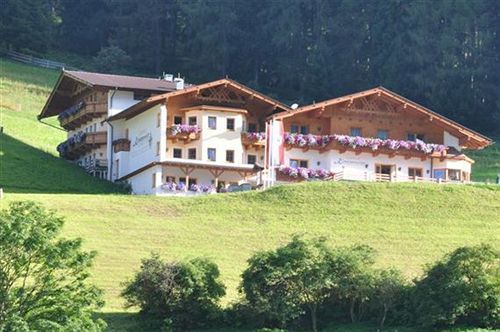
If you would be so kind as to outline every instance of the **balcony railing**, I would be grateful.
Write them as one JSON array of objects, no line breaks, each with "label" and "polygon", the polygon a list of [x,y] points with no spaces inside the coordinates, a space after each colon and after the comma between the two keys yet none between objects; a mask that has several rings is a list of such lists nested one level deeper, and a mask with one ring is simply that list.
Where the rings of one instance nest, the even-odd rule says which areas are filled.
[{"label": "balcony railing", "polygon": [[107,133],[104,131],[99,132],[87,133],[81,132],[71,137],[64,142],[58,145],[57,149],[59,152],[61,157],[72,160],[72,159],[76,159],[81,155],[91,150],[107,143]]},{"label": "balcony railing", "polygon": [[107,114],[107,104],[102,102],[81,102],[67,109],[63,112],[59,114],[58,118],[62,127],[68,130],[73,130],[77,128],[83,124],[93,119],[101,116]]},{"label": "balcony railing", "polygon": [[130,151],[130,140],[125,138],[120,138],[122,139],[117,139],[113,141],[113,148],[115,153],[123,151],[127,152]]},{"label": "balcony railing", "polygon": [[167,139],[175,140],[182,140],[188,142],[192,140],[198,140],[200,137],[201,129],[196,125],[174,125],[174,126],[167,128]]},{"label": "balcony railing", "polygon": [[266,134],[263,132],[242,132],[241,136],[242,144],[246,147],[263,147],[265,144],[266,138]]},{"label": "balcony railing", "polygon": [[371,152],[372,154],[383,153],[393,154],[401,152],[415,152],[425,155],[435,153],[441,154],[446,153],[447,146],[439,144],[426,143],[418,140],[416,142],[412,141],[397,140],[360,137],[355,137],[344,135],[309,135],[285,133],[284,137],[285,145],[290,148],[296,147],[304,149],[317,149],[321,152],[330,148],[334,148],[342,151],[349,150],[355,150],[361,152]]}]

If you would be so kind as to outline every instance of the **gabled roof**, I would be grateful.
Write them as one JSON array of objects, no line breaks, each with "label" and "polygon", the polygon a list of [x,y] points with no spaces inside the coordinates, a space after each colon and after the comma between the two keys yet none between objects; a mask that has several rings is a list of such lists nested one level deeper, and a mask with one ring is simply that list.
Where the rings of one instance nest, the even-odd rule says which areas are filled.
[{"label": "gabled roof", "polygon": [[282,111],[286,111],[290,110],[288,106],[274,99],[252,89],[240,83],[230,79],[226,78],[198,85],[193,85],[181,90],[174,91],[150,97],[113,116],[107,119],[110,121],[121,119],[128,119],[134,117],[139,114],[154,106],[165,102],[170,98],[181,95],[197,92],[206,89],[219,86],[229,86],[247,95],[260,100]]},{"label": "gabled roof", "polygon": [[156,92],[162,93],[176,90],[176,83],[160,79],[143,77],[120,75],[107,74],[79,71],[67,71],[63,70],[60,75],[57,82],[41,112],[38,117],[39,119],[54,116],[58,114],[71,105],[73,101],[71,97],[64,89],[76,84],[80,84],[90,89],[96,87],[129,90],[136,90]]},{"label": "gabled roof", "polygon": [[130,89],[136,89],[158,91],[171,91],[176,90],[176,83],[161,79],[144,77],[120,75],[97,73],[93,72],[75,71],[63,71],[67,76],[72,77],[93,86],[97,86],[113,88]]},{"label": "gabled roof", "polygon": [[273,115],[272,118],[277,119],[282,119],[324,108],[329,106],[352,101],[356,99],[373,95],[383,95],[399,103],[405,108],[427,115],[436,123],[443,127],[468,137],[466,138],[474,142],[472,145],[477,148],[483,148],[493,143],[491,139],[448,118],[433,111],[419,104],[397,94],[383,87],[380,86],[375,88],[348,95],[343,96],[336,98],[327,100],[298,108],[295,111],[291,110]]}]

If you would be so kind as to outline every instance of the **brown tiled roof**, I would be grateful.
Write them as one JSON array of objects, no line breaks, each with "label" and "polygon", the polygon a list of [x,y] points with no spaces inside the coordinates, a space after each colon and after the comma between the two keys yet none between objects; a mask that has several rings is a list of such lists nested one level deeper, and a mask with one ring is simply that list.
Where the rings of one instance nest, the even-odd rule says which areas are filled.
[{"label": "brown tiled roof", "polygon": [[[91,89],[95,87],[97,88],[131,90],[140,90],[159,94],[176,91],[176,83],[156,78],[152,78],[132,76],[107,74],[79,71],[65,71],[63,70],[43,109],[38,117],[40,119],[57,115],[72,105],[75,101],[68,95],[68,91],[73,91],[75,85],[81,84]],[[185,86],[188,87],[187,83]]]},{"label": "brown tiled roof", "polygon": [[98,86],[114,88],[150,90],[159,91],[172,91],[176,89],[176,83],[156,78],[152,78],[132,76],[107,74],[79,71],[64,71],[67,75],[94,86]]}]

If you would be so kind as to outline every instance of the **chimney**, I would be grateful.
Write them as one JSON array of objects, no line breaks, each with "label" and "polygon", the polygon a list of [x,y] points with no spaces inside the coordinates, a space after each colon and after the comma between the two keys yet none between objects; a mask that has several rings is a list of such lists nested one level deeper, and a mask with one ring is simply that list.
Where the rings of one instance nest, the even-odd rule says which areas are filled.
[{"label": "chimney", "polygon": [[174,76],[173,74],[169,74],[163,73],[163,78],[165,81],[172,82],[174,81]]},{"label": "chimney", "polygon": [[183,90],[184,88],[184,79],[179,77],[177,78],[175,78],[174,81],[176,85],[176,90]]}]

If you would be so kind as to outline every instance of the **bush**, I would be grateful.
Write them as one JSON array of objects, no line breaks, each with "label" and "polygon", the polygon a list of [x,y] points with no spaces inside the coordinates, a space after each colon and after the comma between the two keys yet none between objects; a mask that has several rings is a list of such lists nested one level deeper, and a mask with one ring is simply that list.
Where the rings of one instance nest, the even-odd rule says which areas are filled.
[{"label": "bush", "polygon": [[461,324],[481,327],[496,328],[500,327],[500,253],[487,244],[474,247],[463,247],[456,250],[431,266],[427,268],[423,277],[416,282],[415,290],[413,293],[416,322],[424,326],[441,326]]},{"label": "bush", "polygon": [[173,263],[163,262],[156,254],[150,258],[143,260],[140,270],[131,281],[127,283],[122,295],[126,300],[128,306],[139,306],[142,313],[164,319],[170,325],[181,328],[202,327],[212,324],[219,318],[220,312],[218,301],[225,293],[225,288],[219,280],[219,271],[217,265],[209,260],[197,258],[186,262]]},{"label": "bush", "polygon": [[81,251],[81,239],[67,240],[59,238],[64,221],[33,202],[15,202],[10,205],[9,210],[0,213],[0,331],[100,331],[106,326],[102,320],[94,320],[92,314],[103,305],[101,290],[87,283],[89,272],[95,253]]},{"label": "bush", "polygon": [[373,263],[373,250],[365,246],[357,246],[332,249],[326,245],[324,239],[316,239],[308,241],[295,237],[291,242],[275,251],[259,252],[250,259],[248,268],[244,271],[242,283],[240,289],[244,293],[250,308],[254,309],[262,325],[269,325],[283,328],[292,321],[301,317],[305,312],[309,313],[313,331],[317,330],[317,314],[326,300],[341,299],[349,303],[351,315],[354,319],[354,307],[359,308],[368,298],[369,288],[371,276],[368,269]]},{"label": "bush", "polygon": [[407,292],[408,287],[405,280],[400,271],[392,269],[380,270],[375,277],[371,302],[375,309],[380,327],[383,327],[389,313],[393,311],[398,304],[402,304],[403,301]]}]

